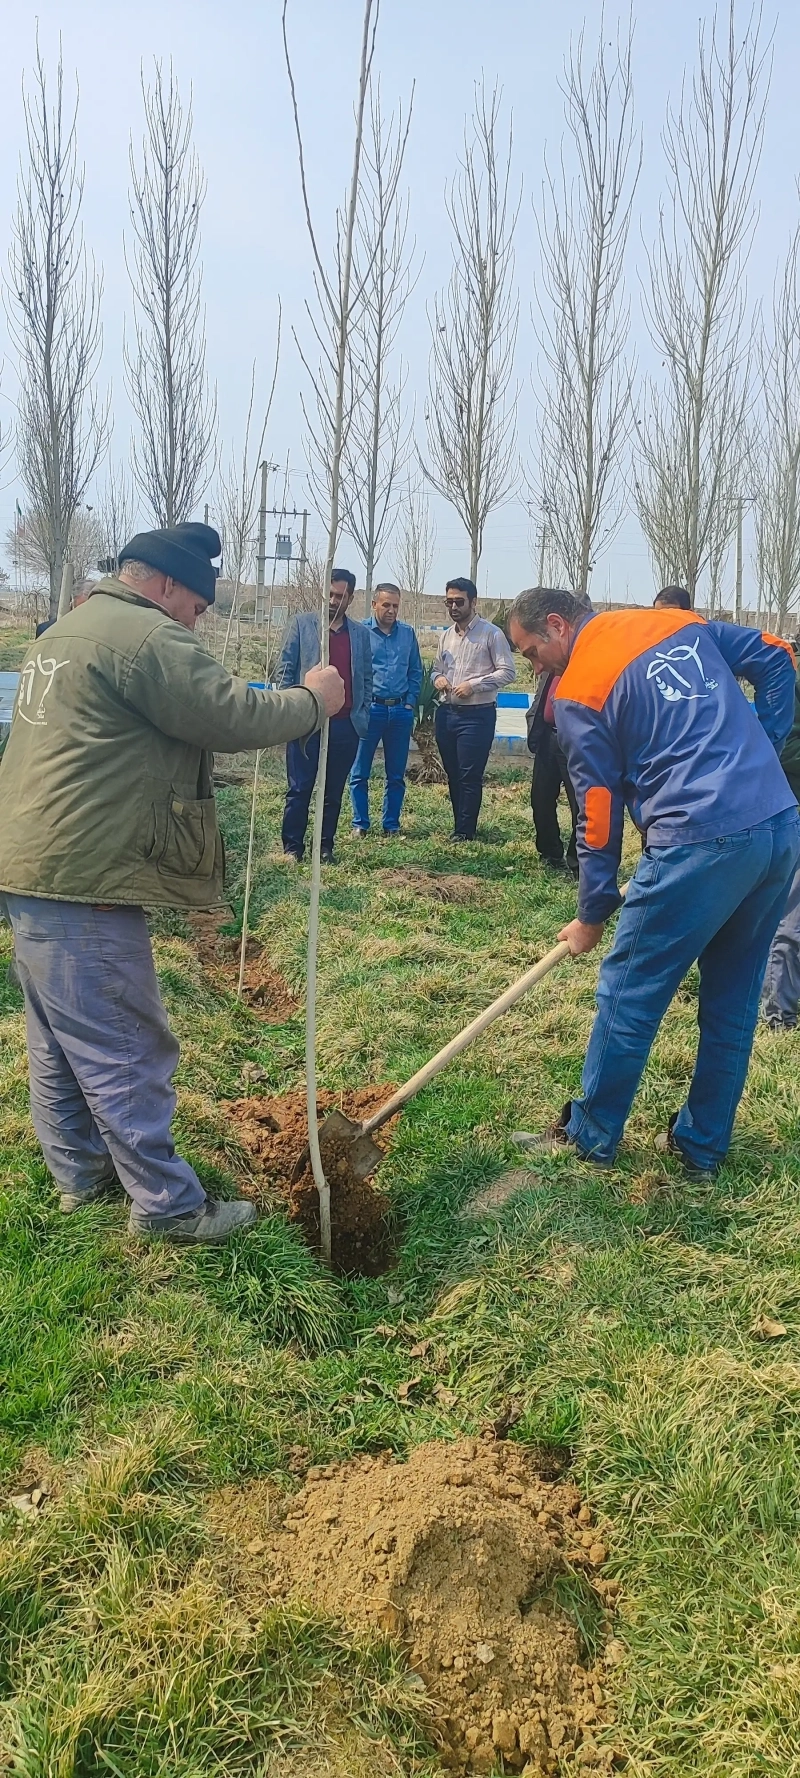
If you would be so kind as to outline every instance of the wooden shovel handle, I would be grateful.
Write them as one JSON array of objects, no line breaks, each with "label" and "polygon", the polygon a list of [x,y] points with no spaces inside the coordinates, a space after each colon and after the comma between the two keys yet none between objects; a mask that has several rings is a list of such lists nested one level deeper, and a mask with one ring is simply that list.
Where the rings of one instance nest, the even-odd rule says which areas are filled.
[{"label": "wooden shovel handle", "polygon": [[[361,1134],[367,1135],[379,1128],[398,1111],[499,1017],[508,1010],[559,963],[572,953],[566,941],[561,941],[514,983],[402,1086],[398,1090],[389,1101],[361,1125]],[[625,897],[629,884],[625,883],[620,889],[620,896]]]},{"label": "wooden shovel handle", "polygon": [[362,1134],[369,1134],[380,1127],[399,1110],[481,1034],[492,1023],[515,1004],[524,994],[570,954],[570,948],[566,941],[561,941],[514,983],[437,1054],[421,1068],[394,1094],[392,1098],[362,1125]]}]

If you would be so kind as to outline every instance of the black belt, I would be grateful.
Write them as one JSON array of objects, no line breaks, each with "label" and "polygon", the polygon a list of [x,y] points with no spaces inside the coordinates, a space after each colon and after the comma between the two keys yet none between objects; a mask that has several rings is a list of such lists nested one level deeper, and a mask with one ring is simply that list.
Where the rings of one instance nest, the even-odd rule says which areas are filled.
[{"label": "black belt", "polygon": [[401,697],[393,698],[389,698],[373,696],[371,703],[386,707],[402,705],[407,701]]}]

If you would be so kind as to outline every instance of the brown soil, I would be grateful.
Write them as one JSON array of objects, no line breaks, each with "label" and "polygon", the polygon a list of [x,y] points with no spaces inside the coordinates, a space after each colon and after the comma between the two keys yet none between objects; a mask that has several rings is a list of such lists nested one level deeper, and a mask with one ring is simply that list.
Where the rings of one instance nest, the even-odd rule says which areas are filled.
[{"label": "brown soil", "polygon": [[435,874],[416,867],[399,867],[395,869],[382,869],[376,873],[377,877],[389,887],[405,888],[419,895],[424,895],[445,903],[475,902],[484,899],[486,886],[482,880],[463,873]]},{"label": "brown soil", "polygon": [[[220,926],[228,923],[230,917],[226,911],[215,910],[207,912],[192,912],[187,915],[198,957],[205,974],[216,988],[235,993],[238,986],[240,938],[221,935]],[[250,936],[247,943],[245,971],[242,999],[258,1017],[269,1023],[283,1023],[297,1013],[299,1004],[282,976],[268,965],[261,942]]]},{"label": "brown soil", "polygon": [[[319,1249],[319,1204],[309,1160],[297,1180],[292,1184],[296,1164],[307,1151],[306,1097],[301,1089],[276,1097],[254,1097],[225,1102],[224,1108],[235,1122],[240,1139],[254,1158],[265,1181],[276,1187],[287,1200],[290,1219],[299,1222],[311,1247]],[[346,1147],[338,1151],[326,1146],[326,1173],[331,1189],[332,1259],[335,1271],[376,1276],[388,1269],[394,1260],[389,1227],[389,1199],[367,1180],[358,1180],[348,1165]],[[353,1120],[363,1120],[382,1105],[395,1089],[390,1085],[358,1089],[344,1093],[320,1092],[317,1099],[319,1121],[334,1107]],[[391,1133],[395,1119],[384,1128]]]},{"label": "brown soil", "polygon": [[237,1546],[235,1570],[252,1609],[282,1595],[300,1599],[343,1620],[354,1633],[382,1632],[403,1643],[440,1735],[442,1765],[463,1773],[496,1771],[555,1774],[562,1756],[578,1755],[580,1766],[595,1772],[609,1769],[614,1749],[600,1747],[595,1736],[614,1719],[605,1695],[606,1669],[586,1666],[576,1625],[554,1597],[557,1576],[580,1572],[604,1604],[616,1597],[616,1584],[595,1578],[607,1553],[574,1484],[543,1481],[530,1456],[514,1443],[467,1440],[421,1445],[403,1464],[387,1453],[308,1471],[304,1488],[282,1510],[283,1524],[270,1523],[270,1498],[263,1483],[244,1491],[226,1489],[215,1503],[215,1522]]}]

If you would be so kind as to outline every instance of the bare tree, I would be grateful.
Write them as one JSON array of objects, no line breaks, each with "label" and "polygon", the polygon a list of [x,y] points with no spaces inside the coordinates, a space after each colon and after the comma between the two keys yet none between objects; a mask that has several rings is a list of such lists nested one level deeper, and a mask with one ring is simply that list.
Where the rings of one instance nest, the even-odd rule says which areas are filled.
[{"label": "bare tree", "polygon": [[566,60],[563,83],[568,146],[562,142],[559,175],[546,170],[542,209],[537,221],[542,257],[542,290],[550,302],[539,301],[541,343],[548,369],[541,414],[538,508],[547,512],[570,587],[585,595],[597,552],[614,536],[622,517],[621,457],[632,427],[632,369],[626,358],[630,310],[623,294],[624,261],[633,199],[641,163],[641,147],[633,131],[632,28],[612,53],[602,35],[591,72],[585,66],[583,32]]},{"label": "bare tree", "polygon": [[228,466],[220,475],[219,498],[223,553],[226,576],[234,587],[222,655],[224,665],[234,617],[238,615],[241,588],[246,583],[254,552],[259,475],[266,433],[273,402],[279,366],[281,334],[281,309],[279,303],[275,360],[271,384],[255,453],[251,456],[250,439],[255,392],[256,363],[253,364],[248,408],[241,457],[238,463],[232,451]]},{"label": "bare tree", "polygon": [[637,425],[636,501],[643,530],[659,569],[666,560],[693,600],[714,539],[718,548],[725,523],[723,488],[733,473],[744,472],[747,452],[748,362],[744,273],[754,222],[753,189],[761,148],[769,74],[769,51],[762,49],[760,12],[752,14],[740,43],[736,40],[733,0],[724,34],[715,15],[709,38],[701,26],[698,64],[690,95],[684,91],[678,113],[670,113],[664,135],[670,199],[661,212],[657,243],[649,256],[649,285],[645,305],[652,339],[667,371],[663,388],[651,383]]},{"label": "bare tree", "polygon": [[509,399],[518,321],[518,298],[513,286],[514,260],[513,239],[521,198],[511,194],[512,125],[505,145],[499,142],[500,93],[496,87],[489,98],[483,85],[476,89],[475,110],[465,130],[464,157],[445,201],[452,229],[453,270],[447,290],[434,299],[428,404],[426,410],[429,461],[424,470],[433,486],[456,508],[470,539],[470,576],[476,580],[486,518],[511,493],[515,479],[514,441],[515,437],[514,401]]},{"label": "bare tree", "polygon": [[110,462],[105,482],[98,495],[96,508],[99,555],[107,572],[115,572],[120,552],[134,533],[137,515],[137,495],[130,479],[122,465]]},{"label": "bare tree", "polygon": [[405,376],[402,364],[393,378],[390,361],[407,299],[415,281],[412,270],[413,246],[408,249],[408,200],[400,195],[399,184],[410,125],[413,91],[405,123],[402,114],[386,123],[381,108],[380,85],[376,82],[370,94],[369,126],[363,150],[363,181],[361,186],[355,250],[355,276],[361,295],[349,341],[355,398],[344,445],[342,467],[342,499],[346,525],[364,560],[367,602],[372,592],[375,564],[391,534],[397,514],[398,484],[408,455],[409,441],[404,426],[403,399]]},{"label": "bare tree", "polygon": [[205,181],[191,141],[192,108],[183,106],[171,65],[167,82],[161,64],[156,61],[154,84],[148,88],[142,75],[145,129],[140,170],[130,147],[131,190],[130,211],[134,239],[128,266],[134,296],[134,346],[125,350],[126,382],[139,427],[133,446],[133,471],[140,491],[155,524],[169,526],[188,519],[208,479],[216,433],[216,399],[207,384],[199,254],[200,213],[205,193]]},{"label": "bare tree", "polygon": [[[353,276],[354,245],[360,185],[365,110],[374,55],[380,0],[365,0],[351,177],[345,213],[337,212],[336,225],[337,247],[334,278],[324,263],[312,217],[297,97],[287,38],[288,0],[284,0],[282,18],[284,47],[294,118],[304,211],[314,262],[316,292],[322,318],[316,332],[335,370],[325,396],[328,429],[330,503],[327,547],[319,610],[321,661],[327,665],[329,654],[327,606],[331,573],[340,526],[340,484],[349,386],[350,338],[355,309],[362,295]],[[313,833],[307,960],[306,1041],[306,1081],[309,1145],[313,1175],[319,1195],[322,1257],[331,1263],[331,1226],[330,1191],[321,1160],[317,1120],[316,1016],[323,797],[327,763],[328,725],[324,723],[321,732]]]},{"label": "bare tree", "polygon": [[763,436],[758,454],[757,493],[755,512],[757,574],[759,586],[766,595],[771,620],[783,629],[800,590],[800,228],[796,229],[782,278],[774,291],[771,335],[760,342],[760,380],[763,403]]},{"label": "bare tree", "polygon": [[10,330],[18,352],[19,380],[17,447],[20,475],[28,496],[27,522],[48,572],[51,615],[55,616],[73,519],[107,443],[108,407],[94,396],[93,384],[101,349],[100,302],[103,282],[86,256],[80,222],[84,175],[77,162],[77,93],[71,117],[65,114],[62,58],[59,54],[53,103],[48,98],[45,70],[37,41],[33,91],[23,91],[27,155],[20,172],[6,298]]},{"label": "bare tree", "polygon": [[421,622],[426,581],[432,565],[435,550],[436,530],[425,488],[408,481],[405,487],[401,504],[397,539],[394,556],[394,572],[396,580],[411,602],[410,622],[418,629]]}]

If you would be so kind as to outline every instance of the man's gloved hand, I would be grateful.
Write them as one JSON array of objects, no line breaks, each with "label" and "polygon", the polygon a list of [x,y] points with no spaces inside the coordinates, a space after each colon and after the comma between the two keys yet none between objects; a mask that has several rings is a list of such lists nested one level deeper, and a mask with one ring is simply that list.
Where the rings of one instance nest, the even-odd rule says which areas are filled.
[{"label": "man's gloved hand", "polygon": [[336,668],[332,666],[317,666],[309,670],[305,677],[305,686],[316,694],[321,700],[328,718],[335,716],[342,707],[345,697],[344,683]]}]

